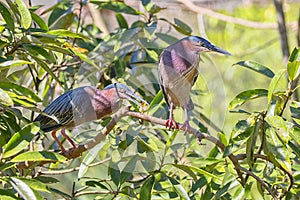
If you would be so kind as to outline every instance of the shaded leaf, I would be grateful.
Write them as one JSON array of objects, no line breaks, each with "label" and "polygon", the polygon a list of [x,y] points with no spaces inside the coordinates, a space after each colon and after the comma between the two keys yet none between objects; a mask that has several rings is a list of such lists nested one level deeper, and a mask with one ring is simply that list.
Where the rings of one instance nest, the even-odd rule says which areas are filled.
[{"label": "shaded leaf", "polygon": [[7,190],[0,189],[0,199],[3,200],[16,200],[14,199],[18,200],[22,200],[21,199],[17,197],[11,192]]},{"label": "shaded leaf", "polygon": [[284,121],[282,117],[278,116],[267,116],[265,119],[266,121],[273,129],[278,135],[281,140],[282,140],[286,145],[289,140],[289,133],[288,128],[285,121]]},{"label": "shaded leaf", "polygon": [[48,36],[46,35],[55,36],[61,38],[66,38],[64,37],[71,38],[77,38],[85,40],[90,40],[90,38],[84,35],[79,33],[75,33],[71,31],[63,29],[57,29],[55,30],[51,30],[47,32],[43,33],[35,33],[38,35],[42,35],[42,36],[44,35]]},{"label": "shaded leaf", "polygon": [[237,65],[248,68],[255,71],[268,77],[271,78],[274,76],[274,73],[267,67],[261,64],[257,63],[253,61],[240,61],[240,62],[233,64],[233,66]]},{"label": "shaded leaf", "polygon": [[18,9],[20,13],[21,17],[21,22],[22,26],[26,29],[30,28],[32,20],[31,15],[27,7],[26,6],[25,2],[22,0],[16,0],[16,4],[18,5]]},{"label": "shaded leaf", "polygon": [[21,130],[13,135],[6,145],[4,147],[4,151],[3,158],[6,158],[14,155],[25,149],[33,138],[34,138],[35,134],[39,131],[39,126],[38,128],[37,123],[32,123],[28,124]]},{"label": "shaded leaf", "polygon": [[8,27],[13,33],[14,31],[14,19],[12,13],[10,11],[2,1],[0,1],[0,12]]},{"label": "shaded leaf", "polygon": [[78,173],[78,178],[80,178],[84,176],[87,171],[89,166],[94,160],[98,154],[98,153],[102,147],[107,143],[103,142],[99,144],[94,147],[88,151],[88,152],[81,163],[80,166]]},{"label": "shaded leaf", "polygon": [[134,171],[137,161],[139,157],[138,155],[134,155],[136,156],[132,156],[132,157],[128,162],[122,171],[120,175],[120,184],[122,184],[131,176],[133,171]]},{"label": "shaded leaf", "polygon": [[229,103],[228,109],[231,110],[237,108],[237,107],[242,105],[248,101],[261,97],[267,96],[268,95],[268,91],[264,89],[254,89],[252,90],[247,90],[240,93]]},{"label": "shaded leaf", "polygon": [[139,199],[147,200],[151,200],[151,196],[152,190],[155,180],[155,176],[153,175],[149,177],[143,184],[141,188],[140,194],[140,198]]},{"label": "shaded leaf", "polygon": [[185,172],[189,175],[195,180],[193,181],[197,181],[197,177],[195,173],[190,169],[190,166],[186,165],[173,164],[173,166],[174,166],[179,169]]},{"label": "shaded leaf", "polygon": [[37,45],[25,44],[23,46],[29,53],[32,57],[34,57],[40,55],[46,59],[44,60],[50,61],[52,63],[56,63],[56,60],[52,54],[51,54],[42,47]]},{"label": "shaded leaf", "polygon": [[197,167],[191,166],[189,166],[190,169],[196,172],[205,176],[207,176],[217,180],[221,180],[221,178],[209,172]]},{"label": "shaded leaf", "polygon": [[74,20],[75,14],[72,12],[70,12],[60,17],[50,28],[55,31],[57,29],[68,29],[72,24]]},{"label": "shaded leaf", "polygon": [[46,161],[61,162],[65,162],[67,158],[62,155],[54,152],[38,151],[40,152],[34,151],[32,152],[25,152],[19,155],[18,155],[11,160],[11,162],[21,162],[28,161],[37,162]]},{"label": "shaded leaf", "polygon": [[269,128],[268,127],[266,131],[266,136],[267,150],[266,152],[269,157],[273,162],[273,163],[279,167],[280,166],[286,170],[287,172],[291,174],[292,173],[291,168],[290,152],[288,151],[286,147],[280,139],[274,130],[275,129]]},{"label": "shaded leaf", "polygon": [[192,29],[185,23],[182,21],[176,18],[174,20],[175,24],[174,28],[178,31],[186,35],[190,35],[192,33]]},{"label": "shaded leaf", "polygon": [[116,163],[110,162],[108,170],[108,174],[110,175],[112,180],[115,184],[117,186],[119,186],[120,180],[120,171],[118,165]]},{"label": "shaded leaf", "polygon": [[118,13],[116,13],[116,18],[120,28],[128,29],[128,24],[126,20],[123,16],[122,14]]}]

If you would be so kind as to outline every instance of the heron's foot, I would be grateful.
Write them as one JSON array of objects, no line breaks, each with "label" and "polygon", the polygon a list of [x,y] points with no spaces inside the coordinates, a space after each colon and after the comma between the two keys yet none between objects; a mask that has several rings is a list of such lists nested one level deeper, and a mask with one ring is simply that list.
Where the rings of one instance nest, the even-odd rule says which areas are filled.
[{"label": "heron's foot", "polygon": [[172,119],[168,119],[165,124],[166,128],[169,128],[169,130],[174,129],[179,129],[179,127],[176,121]]},{"label": "heron's foot", "polygon": [[185,135],[188,133],[189,133],[193,130],[191,130],[191,126],[190,126],[188,121],[185,121],[184,124],[179,127],[180,130],[183,130]]}]

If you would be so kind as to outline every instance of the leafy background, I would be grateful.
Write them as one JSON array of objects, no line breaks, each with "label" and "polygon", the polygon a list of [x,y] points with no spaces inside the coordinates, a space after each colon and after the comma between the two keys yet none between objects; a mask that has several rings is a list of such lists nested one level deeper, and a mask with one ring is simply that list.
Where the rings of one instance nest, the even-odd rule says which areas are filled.
[{"label": "leafy background", "polygon": [[[189,11],[187,7],[177,2],[160,3],[148,0],[138,1],[61,1],[50,7],[20,0],[0,2],[1,19],[0,30],[0,159],[1,179],[0,199],[104,199],[211,199],[299,199],[299,122],[300,116],[297,86],[299,73],[299,23],[299,2],[284,2],[282,6],[287,24],[290,58],[282,55],[276,20],[275,2],[264,1],[260,3],[240,3],[236,6],[234,1],[222,1],[196,5],[215,9],[219,13],[260,23],[275,23],[275,28],[252,28]],[[127,116],[123,117],[104,140],[78,157],[66,160],[50,137],[45,135],[36,141],[36,135],[39,131],[39,124],[32,122],[35,116],[57,96],[71,89],[84,85],[94,85],[101,89],[112,82],[122,82],[134,88],[151,105],[145,115],[166,119],[169,111],[157,84],[157,61],[162,50],[179,39],[190,34],[204,36],[217,45],[231,52],[235,56],[227,57],[215,54],[201,55],[200,74],[191,95],[196,107],[191,114],[191,123],[193,127],[202,131],[206,138],[199,144],[193,134],[184,135],[181,131],[168,131],[162,126]],[[109,122],[109,118],[81,125],[67,132],[79,143],[84,144],[87,140],[96,136]],[[183,111],[177,108],[175,115],[176,121],[183,122]]]}]

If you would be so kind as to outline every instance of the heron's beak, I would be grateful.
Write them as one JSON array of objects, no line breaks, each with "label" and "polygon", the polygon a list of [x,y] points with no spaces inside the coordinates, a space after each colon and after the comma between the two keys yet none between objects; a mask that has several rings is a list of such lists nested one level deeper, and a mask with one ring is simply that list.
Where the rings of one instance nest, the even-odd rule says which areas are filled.
[{"label": "heron's beak", "polygon": [[126,99],[127,99],[132,102],[138,106],[140,111],[143,112],[147,110],[149,106],[149,104],[143,99],[136,94],[134,93],[126,93]]},{"label": "heron's beak", "polygon": [[209,45],[207,49],[210,51],[212,51],[220,53],[231,56],[233,55],[227,51],[220,48],[212,44],[210,45]]}]

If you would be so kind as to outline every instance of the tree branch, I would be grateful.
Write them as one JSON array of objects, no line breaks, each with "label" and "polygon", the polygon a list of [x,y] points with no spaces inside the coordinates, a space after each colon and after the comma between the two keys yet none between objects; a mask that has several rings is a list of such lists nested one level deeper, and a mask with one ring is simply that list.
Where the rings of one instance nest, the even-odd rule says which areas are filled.
[{"label": "tree branch", "polygon": [[[176,0],[179,2],[185,5],[187,8],[196,13],[209,16],[226,22],[232,23],[251,28],[260,29],[275,29],[279,26],[275,23],[264,23],[252,21],[247,20],[233,17],[216,12],[210,9],[198,6],[190,0]],[[293,26],[298,22],[293,22],[289,25]]]}]

